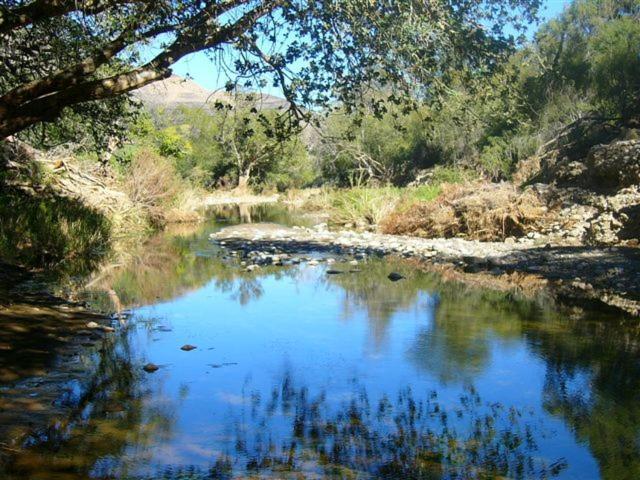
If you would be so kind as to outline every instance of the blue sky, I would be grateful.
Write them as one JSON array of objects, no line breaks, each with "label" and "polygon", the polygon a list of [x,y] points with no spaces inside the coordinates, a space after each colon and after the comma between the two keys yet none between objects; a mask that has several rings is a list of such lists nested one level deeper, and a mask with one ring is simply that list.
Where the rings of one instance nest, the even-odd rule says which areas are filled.
[{"label": "blue sky", "polygon": [[[215,90],[223,88],[228,79],[217,67],[215,63],[211,62],[204,53],[197,53],[188,56],[179,61],[173,68],[175,74],[185,77],[189,76],[199,84],[204,87],[210,90]],[[541,13],[541,18],[543,21],[557,16],[571,0],[543,0],[543,9]],[[265,93],[282,97],[282,92],[277,88],[268,86],[261,90]],[[537,26],[533,24],[530,33],[535,32]]]}]

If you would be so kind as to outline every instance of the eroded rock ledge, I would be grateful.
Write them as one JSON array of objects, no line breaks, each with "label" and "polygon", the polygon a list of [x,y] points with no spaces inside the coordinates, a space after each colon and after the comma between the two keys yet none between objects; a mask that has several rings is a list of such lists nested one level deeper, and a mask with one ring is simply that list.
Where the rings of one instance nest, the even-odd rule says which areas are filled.
[{"label": "eroded rock ledge", "polygon": [[553,246],[537,243],[533,240],[525,243],[484,242],[459,239],[425,239],[365,232],[341,231],[329,231],[322,225],[312,228],[295,227],[289,228],[271,224],[246,224],[226,228],[210,235],[211,239],[224,247],[248,258],[256,258],[250,253],[258,251],[269,251],[276,253],[331,252],[348,255],[395,255],[423,260],[435,264],[450,264],[468,273],[484,272],[497,276],[518,272],[534,275],[546,280],[555,295],[566,300],[599,303],[622,311],[634,316],[640,316],[640,249],[628,247]]}]

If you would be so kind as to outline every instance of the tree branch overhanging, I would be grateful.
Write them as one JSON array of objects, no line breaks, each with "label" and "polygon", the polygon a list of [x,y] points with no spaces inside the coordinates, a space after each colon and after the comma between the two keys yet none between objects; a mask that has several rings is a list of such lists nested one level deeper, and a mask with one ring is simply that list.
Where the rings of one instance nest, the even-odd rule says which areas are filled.
[{"label": "tree branch overhanging", "polygon": [[[77,103],[114,97],[142,87],[150,83],[166,78],[171,75],[170,67],[181,58],[189,54],[208,49],[218,47],[237,38],[250,29],[263,17],[281,5],[283,0],[261,1],[255,8],[242,14],[235,22],[217,27],[210,21],[203,21],[201,16],[192,25],[177,31],[175,40],[150,61],[140,67],[102,79],[93,79],[92,76],[100,66],[106,63],[129,45],[132,40],[139,41],[139,36],[129,39],[125,32],[94,55],[66,69],[17,88],[0,97],[0,138],[4,138],[38,122],[53,119],[66,107]],[[245,2],[238,0],[230,0],[221,4],[208,3],[205,8],[210,16],[216,14],[221,15]],[[172,27],[164,30],[148,32],[148,36],[174,31]]]},{"label": "tree branch overhanging", "polygon": [[0,7],[0,33],[7,33],[43,20],[75,12],[80,12],[87,15],[99,13],[111,8],[127,4],[138,3],[145,3],[153,0],[36,0],[32,1],[32,2],[12,9]]}]

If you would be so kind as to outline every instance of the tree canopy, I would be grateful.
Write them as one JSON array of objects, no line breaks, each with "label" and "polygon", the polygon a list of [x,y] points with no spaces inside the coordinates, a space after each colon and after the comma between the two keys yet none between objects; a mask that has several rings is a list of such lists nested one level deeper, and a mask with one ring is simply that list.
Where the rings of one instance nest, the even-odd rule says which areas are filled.
[{"label": "tree canopy", "polygon": [[386,101],[410,108],[413,99],[432,96],[447,85],[449,72],[462,70],[473,76],[492,68],[500,56],[513,45],[514,35],[535,17],[540,0],[407,0],[402,2],[387,0],[59,0],[0,0],[0,139],[15,134],[39,122],[56,119],[65,109],[87,102],[117,97],[170,75],[172,65],[186,55],[205,50],[218,69],[227,69],[234,85],[262,86],[266,81],[281,89],[293,107],[286,114],[295,119],[314,108],[338,104],[350,111],[359,111],[371,97],[365,90],[371,87],[385,92],[385,98],[366,107],[384,114]]}]

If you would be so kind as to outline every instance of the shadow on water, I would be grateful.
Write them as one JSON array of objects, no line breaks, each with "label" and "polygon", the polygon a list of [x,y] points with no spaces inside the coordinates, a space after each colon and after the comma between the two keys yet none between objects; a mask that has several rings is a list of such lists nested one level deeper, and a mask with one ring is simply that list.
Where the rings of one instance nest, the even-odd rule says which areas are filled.
[{"label": "shadow on water", "polygon": [[[54,404],[71,412],[52,428],[30,436],[27,449],[14,456],[5,473],[8,478],[129,478],[133,479],[312,478],[465,479],[470,478],[640,478],[640,328],[630,320],[605,317],[595,312],[579,319],[557,312],[553,304],[519,298],[510,292],[498,292],[446,282],[401,260],[371,259],[358,265],[358,273],[339,262],[333,267],[346,273],[326,276],[324,266],[265,267],[250,273],[207,241],[207,234],[224,223],[248,220],[240,211],[231,209],[197,231],[172,232],[149,241],[126,265],[109,269],[91,278],[92,299],[106,310],[114,309],[113,290],[123,310],[138,306],[130,323],[97,350],[77,360],[87,373],[82,380],[68,382]],[[215,329],[220,342],[210,355],[203,347],[189,354],[176,353],[152,376],[140,370],[172,311],[187,312],[190,322],[197,322],[198,308],[216,313],[195,326],[203,344],[207,329]],[[237,371],[220,362],[186,380],[199,361],[223,349],[228,338],[242,354]],[[320,326],[305,322],[299,299],[318,298],[328,317],[313,317]],[[329,363],[309,373],[303,360],[319,344]],[[519,382],[511,385],[504,372],[520,361],[514,372],[530,378],[534,393],[522,393]],[[256,221],[284,221],[288,214],[264,208],[250,215]],[[374,347],[354,356],[358,371],[342,367],[354,350],[359,353],[361,339]],[[284,368],[278,347],[280,327],[289,342]],[[389,271],[398,271],[408,278],[394,284],[385,279]],[[336,328],[337,336],[324,346],[323,330]],[[222,403],[209,389],[220,387],[229,394]],[[280,363],[276,375],[267,375],[270,358]],[[240,370],[255,355],[257,368]],[[285,306],[274,316],[268,316],[280,301]],[[336,388],[337,378],[345,381],[349,388]],[[494,391],[506,392],[503,399],[492,397]],[[290,308],[291,318],[277,319]],[[258,350],[264,336],[264,358]],[[296,349],[311,348],[295,357]],[[397,369],[387,373],[385,362]],[[397,358],[388,353],[397,347]],[[354,337],[339,338],[346,331]],[[361,324],[363,338],[356,335]]]}]

